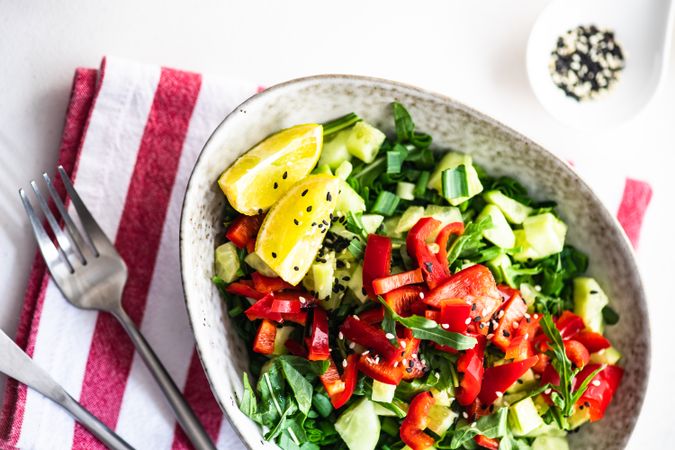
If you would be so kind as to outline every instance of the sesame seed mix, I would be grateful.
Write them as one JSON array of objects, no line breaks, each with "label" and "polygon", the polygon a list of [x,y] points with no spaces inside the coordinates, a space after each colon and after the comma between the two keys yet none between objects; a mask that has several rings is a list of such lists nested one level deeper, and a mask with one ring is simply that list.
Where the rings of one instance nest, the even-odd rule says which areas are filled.
[{"label": "sesame seed mix", "polygon": [[549,64],[549,70],[553,81],[567,96],[579,101],[593,99],[612,88],[618,80],[625,65],[624,55],[620,45],[615,39],[614,32],[607,29],[600,29],[594,25],[582,25],[568,31],[558,38],[555,49],[551,53]]}]

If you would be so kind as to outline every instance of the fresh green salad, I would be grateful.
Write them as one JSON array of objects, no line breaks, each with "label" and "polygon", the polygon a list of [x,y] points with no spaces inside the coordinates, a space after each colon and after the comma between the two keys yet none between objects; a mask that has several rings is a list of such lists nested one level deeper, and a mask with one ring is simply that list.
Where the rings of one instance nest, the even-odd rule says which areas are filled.
[{"label": "fresh green salad", "polygon": [[567,450],[566,434],[603,417],[624,373],[617,364],[622,356],[603,335],[605,326],[615,324],[619,318],[596,280],[585,275],[588,256],[565,242],[567,227],[550,201],[535,201],[516,179],[490,176],[464,152],[431,150],[432,136],[418,130],[403,104],[391,104],[395,134],[391,137],[353,113],[324,124],[302,124],[277,132],[246,152],[217,180],[228,200],[224,218],[226,231],[222,244],[215,249],[215,283],[226,302],[231,323],[250,351],[250,370],[244,374],[238,408],[262,427],[266,439],[286,450],[343,449],[510,449]]}]

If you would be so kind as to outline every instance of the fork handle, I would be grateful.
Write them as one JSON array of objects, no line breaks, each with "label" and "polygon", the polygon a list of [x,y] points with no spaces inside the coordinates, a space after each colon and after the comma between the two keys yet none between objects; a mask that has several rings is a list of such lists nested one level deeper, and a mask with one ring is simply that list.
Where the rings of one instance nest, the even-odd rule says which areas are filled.
[{"label": "fork handle", "polygon": [[178,422],[190,441],[197,450],[216,450],[210,438],[161,362],[146,340],[127,313],[120,307],[119,311],[113,313],[120,322],[129,336],[138,352],[167,399],[176,416]]},{"label": "fork handle", "polygon": [[103,443],[109,450],[135,450],[130,445],[93,415],[68,394],[66,394],[57,402],[66,410],[83,426]]}]

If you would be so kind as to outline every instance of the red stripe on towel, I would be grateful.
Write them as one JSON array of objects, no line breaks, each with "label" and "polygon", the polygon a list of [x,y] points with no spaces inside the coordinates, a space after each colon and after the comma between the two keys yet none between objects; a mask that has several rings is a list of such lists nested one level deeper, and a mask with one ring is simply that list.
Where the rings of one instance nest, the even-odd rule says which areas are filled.
[{"label": "red stripe on towel", "polygon": [[[78,68],[75,73],[68,110],[66,114],[58,161],[74,181],[76,164],[80,153],[82,140],[97,91],[96,87],[98,71],[94,69]],[[32,357],[43,304],[49,279],[44,261],[40,254],[36,252],[24,299],[24,304],[14,341]],[[4,407],[0,419],[0,447],[14,447],[18,441],[23,420],[26,398],[26,386],[8,378],[5,389]],[[59,177],[53,177],[56,190],[63,198],[65,189]]]},{"label": "red stripe on towel", "polygon": [[[141,323],[154,270],[164,224],[183,146],[194,107],[201,85],[201,75],[168,69],[162,70],[141,142],[115,241],[115,245],[128,267],[129,274],[123,297],[123,305],[129,315],[137,325]],[[80,402],[96,416],[113,429],[116,425],[135,349],[116,320],[109,314],[100,314],[97,319],[83,381]],[[78,424],[76,424],[72,448],[103,449],[103,445]]]},{"label": "red stripe on towel", "polygon": [[[211,391],[210,386],[204,372],[196,350],[193,353],[184,389],[184,395],[207,432],[214,442],[217,440],[218,435],[222,421],[222,412]],[[193,449],[182,429],[177,425],[175,431],[172,449],[176,450]]]},{"label": "red stripe on towel", "polygon": [[627,177],[622,198],[617,214],[617,218],[624,229],[634,248],[638,248],[640,233],[645,213],[649,205],[652,195],[652,188],[648,183],[641,181],[628,178]]}]

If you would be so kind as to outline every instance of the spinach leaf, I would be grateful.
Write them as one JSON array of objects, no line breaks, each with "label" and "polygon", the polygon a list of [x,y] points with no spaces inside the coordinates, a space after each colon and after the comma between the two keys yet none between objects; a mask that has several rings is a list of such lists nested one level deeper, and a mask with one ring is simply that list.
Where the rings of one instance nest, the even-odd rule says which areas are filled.
[{"label": "spinach leaf", "polygon": [[415,125],[409,113],[403,105],[397,102],[393,102],[392,105],[397,137],[397,141],[401,143],[410,143],[419,148],[428,148],[431,144],[432,140],[431,136],[425,133],[415,132]]},{"label": "spinach leaf", "polygon": [[530,450],[531,448],[525,439],[520,439],[516,438],[509,433],[501,438],[498,450]]},{"label": "spinach leaf", "polygon": [[301,412],[306,415],[309,411],[312,405],[312,393],[313,391],[311,383],[286,360],[282,359],[278,360],[287,382],[295,397],[295,400]]},{"label": "spinach leaf", "polygon": [[291,355],[280,355],[275,358],[275,361],[282,361],[287,363],[302,374],[313,374],[320,377],[329,367],[329,363],[327,360],[319,361],[310,361],[302,357]]},{"label": "spinach leaf", "polygon": [[240,403],[239,407],[242,412],[249,417],[252,418],[254,417],[257,411],[257,401],[255,393],[253,389],[250,384],[248,375],[245,371],[243,375],[243,379],[244,391]]}]

